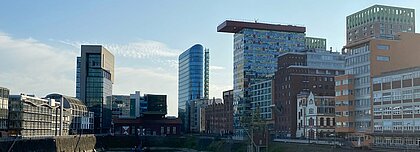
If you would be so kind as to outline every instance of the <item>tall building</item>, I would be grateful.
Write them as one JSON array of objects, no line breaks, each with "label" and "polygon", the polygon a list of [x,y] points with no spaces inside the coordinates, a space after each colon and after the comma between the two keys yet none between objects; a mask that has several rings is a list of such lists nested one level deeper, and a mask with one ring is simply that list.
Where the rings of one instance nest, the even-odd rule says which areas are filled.
[{"label": "tall building", "polygon": [[7,123],[8,121],[8,114],[9,110],[8,105],[9,91],[10,93],[9,89],[1,87],[0,88],[0,138],[2,135],[2,133],[6,133],[8,129]]},{"label": "tall building", "polygon": [[95,133],[110,133],[112,112],[111,113],[112,106],[111,102],[112,90],[112,85],[114,81],[114,57],[107,49],[100,45],[81,45],[81,56],[77,58],[76,85],[76,95],[80,100],[84,102],[90,111],[94,112],[94,121]]},{"label": "tall building", "polygon": [[273,80],[271,79],[267,79],[269,80],[265,80],[253,83],[250,86],[250,97],[252,101],[251,104],[251,108],[255,113],[259,107],[259,111],[260,117],[264,120],[269,120],[270,122],[266,123],[272,128],[274,122],[270,121],[271,119],[272,121],[272,98]]},{"label": "tall building", "polygon": [[243,129],[247,128],[247,124],[241,124],[241,122],[251,115],[251,101],[249,92],[250,84],[273,76],[277,68],[277,56],[285,52],[295,52],[303,50],[305,47],[305,27],[286,25],[272,24],[252,22],[233,21],[227,20],[217,27],[218,32],[234,33],[234,40],[233,44],[234,64],[233,62],[234,74],[233,82],[234,90],[234,121],[235,137],[240,139],[246,136],[245,130]]},{"label": "tall building", "polygon": [[204,49],[202,45],[196,44],[182,53],[179,57],[178,87],[178,114],[181,119],[183,123],[183,130],[188,132],[189,128],[189,113],[188,109],[190,101],[197,99],[208,99],[209,87],[209,53],[208,49]]},{"label": "tall building", "polygon": [[310,52],[312,51],[295,53],[286,53],[278,57],[278,70],[275,74],[273,86],[273,99],[274,107],[272,107],[273,111],[273,118],[275,122],[274,128],[276,136],[285,137],[296,137],[297,123],[297,95],[302,92],[311,92],[316,96],[334,96],[335,91],[334,86],[334,77],[340,75],[344,74],[344,56],[336,52],[324,51],[317,52]]},{"label": "tall building", "polygon": [[380,5],[374,5],[346,17],[347,44],[352,44],[365,39],[374,37],[384,39],[393,39],[393,35],[399,32],[406,32],[415,33],[415,10],[413,9],[397,7],[388,6]]},{"label": "tall building", "polygon": [[373,145],[379,147],[410,148],[410,149],[414,148],[418,149],[419,146],[420,136],[420,67],[416,67],[387,72],[373,78],[373,132],[374,140]]},{"label": "tall building", "polygon": [[340,114],[336,119],[337,122],[336,129],[340,136],[346,137],[352,141],[353,146],[370,146],[373,141],[371,134],[373,130],[372,101],[373,101],[372,90],[372,77],[378,76],[383,72],[391,71],[420,65],[420,62],[414,54],[418,53],[420,38],[419,34],[414,33],[414,10],[412,9],[394,7],[378,5],[375,5],[366,9],[351,15],[347,17],[347,44],[342,51],[345,56],[345,75],[336,77],[336,112]]}]

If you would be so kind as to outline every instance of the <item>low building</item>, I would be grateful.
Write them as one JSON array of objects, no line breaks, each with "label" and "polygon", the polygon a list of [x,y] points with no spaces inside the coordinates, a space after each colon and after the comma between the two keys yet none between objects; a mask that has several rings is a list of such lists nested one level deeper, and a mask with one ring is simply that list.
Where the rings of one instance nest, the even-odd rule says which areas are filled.
[{"label": "low building", "polygon": [[53,99],[60,104],[62,99],[63,101],[63,107],[66,111],[70,111],[71,115],[71,122],[69,128],[69,134],[81,134],[94,133],[94,113],[89,111],[88,110],[86,106],[83,102],[76,98],[59,94],[50,94],[45,97],[45,99]]},{"label": "low building", "polygon": [[297,95],[297,128],[296,137],[299,138],[301,137],[313,139],[317,139],[329,136],[334,133],[335,121],[335,103],[334,96],[319,96],[315,95],[311,92],[309,93],[303,92]]},{"label": "low building", "polygon": [[152,136],[163,136],[180,135],[181,133],[181,120],[177,118],[164,118],[148,117],[147,115],[144,117],[139,117],[134,119],[132,118],[115,118],[114,121],[114,133],[117,135],[121,135]]},{"label": "low building", "polygon": [[206,133],[213,134],[217,134],[221,135],[225,134],[229,134],[233,133],[233,90],[223,91],[223,103],[221,102],[214,101],[210,102],[208,106],[205,109],[205,129]]},{"label": "low building", "polygon": [[130,117],[131,111],[130,96],[128,95],[113,95],[111,96],[112,108],[112,117],[120,117],[124,118],[125,117]]},{"label": "low building", "polygon": [[8,129],[7,125],[8,117],[8,105],[9,91],[10,93],[9,89],[1,87],[0,88],[0,137],[5,136],[7,135],[7,131]]},{"label": "low building", "polygon": [[69,135],[69,127],[71,120],[71,111],[60,107],[60,102],[57,102],[53,99],[43,99],[32,96],[23,94],[19,95],[10,95],[9,98],[9,132],[11,136],[34,137],[56,136],[65,135]]},{"label": "low building", "polygon": [[373,136],[374,140],[373,145],[377,147],[408,148],[419,148],[420,134],[420,67],[415,67],[398,70],[382,73],[382,74],[373,78]]}]

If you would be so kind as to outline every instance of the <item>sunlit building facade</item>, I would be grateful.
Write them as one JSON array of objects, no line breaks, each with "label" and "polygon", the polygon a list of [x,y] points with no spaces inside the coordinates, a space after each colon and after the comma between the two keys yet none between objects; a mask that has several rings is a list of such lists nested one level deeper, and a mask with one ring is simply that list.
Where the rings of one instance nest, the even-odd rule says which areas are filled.
[{"label": "sunlit building facade", "polygon": [[179,57],[178,88],[178,115],[181,119],[183,123],[183,131],[189,131],[190,122],[189,109],[188,109],[190,101],[197,99],[208,99],[208,93],[209,63],[209,50],[204,48],[201,44],[196,44],[182,53]]},{"label": "sunlit building facade", "polygon": [[240,124],[246,117],[250,117],[251,111],[250,84],[259,81],[272,77],[277,69],[277,56],[286,52],[295,52],[304,50],[305,46],[305,27],[286,25],[251,22],[233,21],[227,20],[218,26],[217,30],[220,32],[234,33],[234,42],[233,51],[234,57],[233,62],[234,74],[233,82],[234,90],[234,100],[233,104],[234,108],[234,121],[235,137],[241,139],[246,136],[245,130],[243,129],[247,128],[247,124]]}]

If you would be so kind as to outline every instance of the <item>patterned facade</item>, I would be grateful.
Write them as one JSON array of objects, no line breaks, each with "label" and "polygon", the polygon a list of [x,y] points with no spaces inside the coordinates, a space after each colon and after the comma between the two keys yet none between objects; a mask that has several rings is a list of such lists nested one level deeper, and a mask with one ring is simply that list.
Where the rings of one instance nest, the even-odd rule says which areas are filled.
[{"label": "patterned facade", "polygon": [[303,27],[281,25],[277,24],[255,23],[236,21],[226,21],[217,27],[219,32],[227,32],[234,33],[234,53],[233,65],[234,71],[233,77],[234,95],[234,119],[235,137],[242,138],[246,136],[245,130],[244,129],[248,127],[248,124],[241,124],[241,122],[251,116],[251,111],[250,84],[272,77],[277,69],[277,56],[286,52],[295,52],[304,50],[305,46],[305,28]]},{"label": "patterned facade", "polygon": [[374,146],[383,147],[418,148],[420,137],[420,70],[419,66],[414,68],[402,69],[397,71],[387,72],[373,78],[373,120]]}]

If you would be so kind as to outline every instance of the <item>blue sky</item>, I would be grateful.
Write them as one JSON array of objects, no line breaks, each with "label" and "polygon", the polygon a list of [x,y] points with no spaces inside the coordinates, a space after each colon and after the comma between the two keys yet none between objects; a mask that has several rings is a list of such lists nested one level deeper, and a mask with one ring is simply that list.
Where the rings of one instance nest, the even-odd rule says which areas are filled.
[{"label": "blue sky", "polygon": [[[276,23],[300,25],[307,26],[307,36],[327,38],[327,46],[339,51],[345,42],[345,16],[375,4],[390,5],[413,8],[420,11],[420,1],[406,0],[396,1],[392,0],[370,1],[363,0],[341,1],[330,0],[322,1],[303,0],[299,1],[282,1],[274,0],[268,1],[246,0],[225,1],[219,0],[208,1],[186,0],[175,1],[171,0],[151,1],[127,0],[123,1],[109,0],[90,0],[56,1],[39,0],[35,1],[0,1],[0,72],[0,85],[11,89],[12,93],[33,93],[39,96],[43,96],[51,92],[59,92],[70,95],[74,95],[74,61],[79,52],[79,44],[103,44],[116,55],[116,80],[114,88],[114,94],[128,94],[138,90],[144,93],[159,93],[168,94],[169,108],[169,115],[177,115],[177,71],[176,67],[177,55],[196,43],[200,43],[211,50],[211,61],[210,96],[221,97],[222,91],[232,88],[232,34],[215,32],[217,25],[227,19],[233,19]],[[415,19],[419,21],[418,12]]]}]

